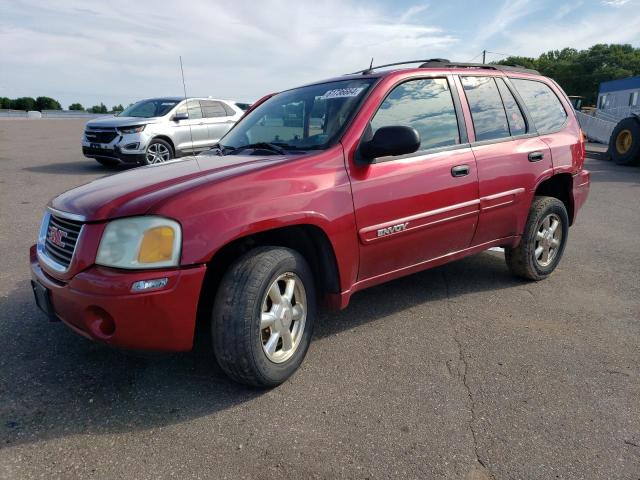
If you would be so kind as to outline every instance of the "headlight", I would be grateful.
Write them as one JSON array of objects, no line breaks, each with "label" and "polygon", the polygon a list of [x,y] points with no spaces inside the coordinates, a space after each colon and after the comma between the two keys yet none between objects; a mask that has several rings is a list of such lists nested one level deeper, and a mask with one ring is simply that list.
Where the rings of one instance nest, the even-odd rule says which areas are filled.
[{"label": "headlight", "polygon": [[153,216],[142,216],[113,220],[107,225],[100,242],[96,259],[97,264],[105,266],[128,269],[144,269],[177,266],[179,262],[181,247],[181,227],[176,221],[161,217]]},{"label": "headlight", "polygon": [[118,127],[117,130],[122,134],[126,134],[137,133],[142,132],[145,128],[146,125],[138,125],[140,126],[122,127]]}]

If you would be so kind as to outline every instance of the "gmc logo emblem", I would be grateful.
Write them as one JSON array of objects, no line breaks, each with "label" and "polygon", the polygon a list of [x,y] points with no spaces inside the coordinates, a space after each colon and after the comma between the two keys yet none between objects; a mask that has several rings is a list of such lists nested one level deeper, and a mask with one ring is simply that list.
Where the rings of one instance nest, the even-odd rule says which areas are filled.
[{"label": "gmc logo emblem", "polygon": [[51,243],[60,247],[64,248],[66,245],[65,241],[64,241],[67,236],[67,232],[59,229],[54,226],[49,226],[48,234],[48,238]]},{"label": "gmc logo emblem", "polygon": [[404,231],[408,225],[409,222],[404,222],[406,223],[398,224],[393,226],[380,229],[377,230],[377,236],[380,237]]}]

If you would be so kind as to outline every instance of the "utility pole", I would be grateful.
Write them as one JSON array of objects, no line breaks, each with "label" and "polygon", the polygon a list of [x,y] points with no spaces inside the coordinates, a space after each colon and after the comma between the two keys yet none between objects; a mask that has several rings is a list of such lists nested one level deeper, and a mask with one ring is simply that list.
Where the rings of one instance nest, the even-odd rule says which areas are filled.
[{"label": "utility pole", "polygon": [[485,64],[486,62],[486,50],[483,50],[482,53],[482,64]]}]

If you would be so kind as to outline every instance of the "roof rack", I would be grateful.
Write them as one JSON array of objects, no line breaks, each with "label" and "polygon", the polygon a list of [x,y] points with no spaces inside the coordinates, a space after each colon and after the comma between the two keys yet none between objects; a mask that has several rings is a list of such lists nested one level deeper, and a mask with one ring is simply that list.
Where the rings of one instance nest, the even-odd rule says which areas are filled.
[{"label": "roof rack", "polygon": [[419,68],[472,68],[493,70],[526,73],[540,75],[538,71],[518,65],[503,65],[491,64],[469,63],[451,62],[449,59],[435,58],[433,59],[406,61],[374,66],[348,74],[349,75],[361,74],[366,75],[373,73],[373,71],[381,68],[419,63]]},{"label": "roof rack", "polygon": [[541,74],[537,70],[529,69],[519,65],[482,64],[480,63],[469,63],[451,62],[445,59],[432,59],[420,65],[420,68],[470,68],[489,69],[501,71],[505,71],[525,73],[540,75]]}]

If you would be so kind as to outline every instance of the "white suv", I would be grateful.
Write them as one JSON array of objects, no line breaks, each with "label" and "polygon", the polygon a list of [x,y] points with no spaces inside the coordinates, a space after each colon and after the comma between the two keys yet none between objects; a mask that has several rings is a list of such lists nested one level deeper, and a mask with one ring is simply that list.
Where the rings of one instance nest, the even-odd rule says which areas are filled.
[{"label": "white suv", "polygon": [[82,149],[85,156],[96,160],[104,166],[113,166],[121,163],[130,164],[152,164],[165,162],[171,159],[209,149],[241,118],[249,104],[209,98],[190,98],[168,97],[143,100],[132,105],[116,116],[91,120],[86,125],[82,141]]}]

